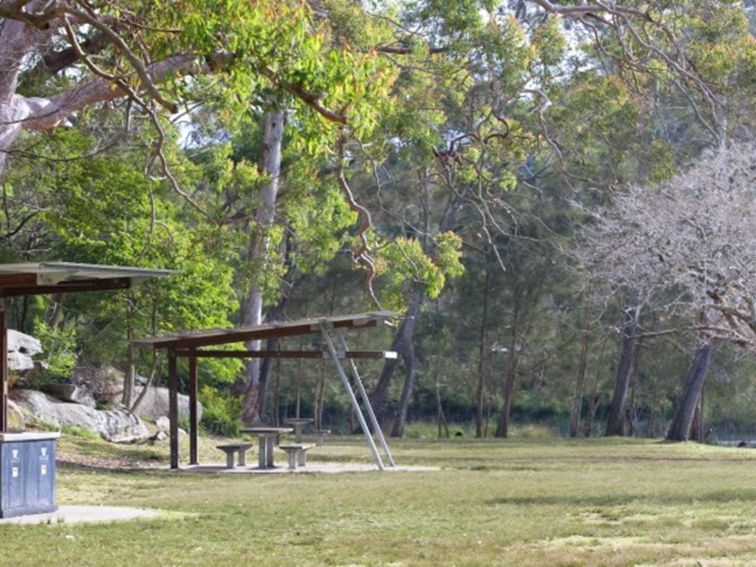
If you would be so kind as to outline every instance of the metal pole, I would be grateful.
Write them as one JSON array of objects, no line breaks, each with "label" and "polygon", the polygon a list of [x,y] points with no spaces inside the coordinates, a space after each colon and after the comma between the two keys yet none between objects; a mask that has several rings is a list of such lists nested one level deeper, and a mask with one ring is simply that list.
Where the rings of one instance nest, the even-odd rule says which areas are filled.
[{"label": "metal pole", "polygon": [[0,432],[7,432],[8,424],[8,392],[9,394],[7,361],[8,355],[8,338],[5,314],[6,304],[6,299],[0,299],[0,356],[3,360],[0,360]]},{"label": "metal pole", "polygon": [[349,382],[349,379],[339,360],[338,355],[327,329],[324,326],[321,330],[324,339],[328,348],[328,351],[336,367],[338,373],[346,389],[368,444],[379,470],[384,470],[384,466],[376,446],[354,393]]},{"label": "metal pole", "polygon": [[171,469],[179,469],[178,414],[178,394],[177,360],[175,350],[169,348],[168,355],[169,393],[169,419],[170,425],[169,429],[170,439],[170,465]]},{"label": "metal pole", "polygon": [[[364,401],[366,409],[372,425],[374,433],[378,436],[378,439],[382,446],[386,457],[390,466],[395,466],[395,463],[379,423],[377,419],[358,371],[354,360],[349,359],[349,363],[358,388],[359,393]],[[347,344],[343,332],[336,332],[337,336],[344,351],[347,351]]]},{"label": "metal pole", "polygon": [[189,394],[190,402],[189,406],[190,448],[190,465],[195,465],[199,464],[198,459],[198,402],[197,398],[198,390],[197,358],[192,355],[189,359]]}]

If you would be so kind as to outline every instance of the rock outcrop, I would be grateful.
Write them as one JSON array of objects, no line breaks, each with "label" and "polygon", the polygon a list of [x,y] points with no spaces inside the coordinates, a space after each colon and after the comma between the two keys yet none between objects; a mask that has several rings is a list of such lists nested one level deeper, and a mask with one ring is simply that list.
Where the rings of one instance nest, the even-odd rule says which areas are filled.
[{"label": "rock outcrop", "polygon": [[106,440],[116,442],[131,442],[147,439],[150,434],[144,423],[139,417],[124,409],[101,411],[81,404],[65,402],[38,391],[20,389],[12,390],[12,397],[23,413],[27,421],[43,421],[57,426],[68,425],[86,428],[98,433]]},{"label": "rock outcrop", "polygon": [[[148,390],[138,408],[136,408],[135,413],[145,419],[154,421],[163,416],[168,416],[169,412],[169,392],[167,388],[151,386]],[[178,396],[178,407],[179,419],[189,419],[189,397],[180,393]],[[203,413],[202,405],[198,402],[198,416],[201,421]]]},{"label": "rock outcrop", "polygon": [[85,387],[72,384],[50,384],[44,385],[41,389],[46,393],[60,400],[68,402],[78,403],[92,408],[96,408],[96,401],[91,391]]},{"label": "rock outcrop", "polygon": [[[80,388],[91,391],[97,401],[107,402],[117,407],[121,404],[122,400],[124,380],[125,376],[123,372],[111,366],[106,366],[101,368],[85,367],[76,367],[72,373],[71,382]],[[168,388],[162,387],[150,386],[139,406],[134,413],[143,418],[153,421],[162,416],[167,416],[169,412],[169,397]],[[179,419],[189,419],[189,397],[179,393],[178,400]],[[148,381],[145,377],[137,375],[135,379],[136,386],[135,399],[139,396],[142,388]],[[201,420],[203,412],[202,404],[198,404],[198,415]]]},{"label": "rock outcrop", "polygon": [[31,370],[35,367],[35,363],[31,357],[42,352],[41,342],[34,337],[11,329],[7,329],[8,347],[8,367],[10,370],[21,371]]}]

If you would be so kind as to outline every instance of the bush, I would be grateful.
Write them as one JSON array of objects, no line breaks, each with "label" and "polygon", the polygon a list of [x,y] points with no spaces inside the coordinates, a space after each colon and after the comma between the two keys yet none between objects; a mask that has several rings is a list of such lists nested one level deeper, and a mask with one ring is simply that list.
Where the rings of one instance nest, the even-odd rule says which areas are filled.
[{"label": "bush", "polygon": [[224,395],[208,385],[201,389],[199,397],[203,404],[204,410],[201,424],[204,430],[210,433],[222,436],[231,437],[237,437],[239,436],[242,425],[238,417],[240,413],[240,399],[229,395]]},{"label": "bush", "polygon": [[76,345],[77,341],[76,330],[73,326],[56,328],[48,326],[43,320],[35,321],[33,334],[41,341],[46,358],[46,367],[37,378],[41,384],[58,383],[69,377],[77,361]]}]

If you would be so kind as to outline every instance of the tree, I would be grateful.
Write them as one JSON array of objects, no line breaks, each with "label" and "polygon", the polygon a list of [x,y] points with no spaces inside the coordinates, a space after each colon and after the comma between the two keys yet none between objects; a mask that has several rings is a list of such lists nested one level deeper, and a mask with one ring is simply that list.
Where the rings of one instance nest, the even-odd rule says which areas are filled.
[{"label": "tree", "polygon": [[[374,57],[356,54],[344,46],[329,42],[323,35],[327,22],[306,4],[295,2],[234,2],[229,0],[211,3],[195,1],[163,3],[117,2],[96,6],[76,1],[3,0],[0,5],[3,28],[0,34],[0,58],[4,61],[0,76],[0,173],[5,165],[7,153],[23,130],[50,130],[60,126],[67,119],[101,102],[123,100],[125,110],[141,110],[158,132],[148,172],[169,176],[168,164],[161,151],[164,135],[160,109],[172,115],[192,99],[213,100],[236,112],[266,86],[275,86],[314,111],[326,122],[346,125],[356,86],[371,74],[374,79],[364,84],[379,84],[384,78]],[[174,188],[196,207],[190,196],[174,183]],[[212,73],[218,80],[210,83],[201,77]],[[344,81],[352,81],[352,86],[345,89]]]},{"label": "tree", "polygon": [[687,439],[710,359],[713,341],[726,341],[756,353],[756,266],[753,262],[756,252],[752,231],[756,223],[756,200],[754,194],[756,163],[753,145],[742,143],[706,153],[684,172],[658,187],[646,188],[635,187],[617,196],[612,210],[605,210],[583,234],[585,264],[596,281],[602,281],[613,289],[634,289],[640,287],[658,296],[663,292],[674,292],[666,308],[671,311],[685,309],[692,320],[686,330],[695,332],[698,338],[697,355],[685,382],[669,438],[680,440]]}]

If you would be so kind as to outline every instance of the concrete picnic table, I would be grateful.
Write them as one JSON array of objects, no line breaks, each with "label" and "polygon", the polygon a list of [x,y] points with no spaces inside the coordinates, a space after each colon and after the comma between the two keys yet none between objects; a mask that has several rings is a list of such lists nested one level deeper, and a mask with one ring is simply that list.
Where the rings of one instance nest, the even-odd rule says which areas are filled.
[{"label": "concrete picnic table", "polygon": [[259,457],[258,461],[260,469],[274,468],[274,448],[279,435],[293,432],[293,428],[261,427],[244,428],[240,432],[258,436],[259,442]]},{"label": "concrete picnic table", "polygon": [[302,432],[305,425],[315,422],[313,418],[286,418],[283,422],[293,426],[295,431],[295,443],[302,443]]}]

